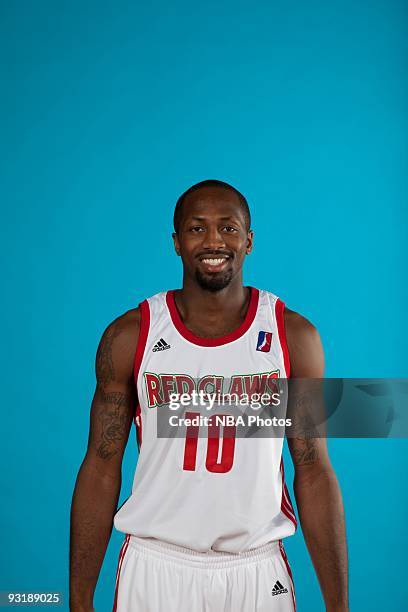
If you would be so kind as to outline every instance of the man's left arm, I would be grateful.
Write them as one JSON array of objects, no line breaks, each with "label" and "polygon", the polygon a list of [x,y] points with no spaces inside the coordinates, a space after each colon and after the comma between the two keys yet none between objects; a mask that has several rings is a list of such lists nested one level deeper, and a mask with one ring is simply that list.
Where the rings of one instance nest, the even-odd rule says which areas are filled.
[{"label": "man's left arm", "polygon": [[[315,414],[313,403],[315,399],[313,393],[307,392],[308,384],[303,388],[307,391],[296,393],[296,380],[293,384],[295,389],[294,397],[289,396],[290,408],[294,417],[295,433],[287,439],[295,470],[294,491],[302,530],[321,588],[327,612],[348,612],[348,560],[343,502],[338,482],[328,455],[326,439],[318,435],[313,423]],[[299,314],[285,309],[285,326],[291,366],[291,378],[307,378],[322,379],[324,372],[324,356],[319,334],[312,324]]]}]

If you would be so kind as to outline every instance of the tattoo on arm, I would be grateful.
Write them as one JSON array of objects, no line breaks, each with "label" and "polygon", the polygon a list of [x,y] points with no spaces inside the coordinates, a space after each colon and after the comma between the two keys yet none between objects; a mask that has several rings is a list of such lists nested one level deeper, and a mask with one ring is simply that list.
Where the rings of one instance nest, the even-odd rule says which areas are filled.
[{"label": "tattoo on arm", "polygon": [[[128,434],[132,417],[132,408],[134,403],[135,395],[133,388],[124,386],[118,379],[118,373],[114,370],[113,347],[115,339],[119,334],[121,330],[119,325],[113,325],[105,331],[97,351],[96,364],[97,387],[93,403],[93,410],[96,421],[96,437],[95,444],[97,453],[100,458],[107,460],[116,455],[123,446]],[[111,383],[122,385],[123,391],[113,391],[109,389]]]},{"label": "tattoo on arm", "polygon": [[101,389],[97,395],[97,417],[100,423],[101,429],[101,435],[99,444],[97,448],[97,455],[103,459],[109,459],[118,453],[118,447],[126,437],[128,430],[130,417],[129,414],[129,404],[132,400],[131,394],[119,392],[114,392],[106,393]]},{"label": "tattoo on arm", "polygon": [[115,380],[115,373],[112,356],[112,347],[114,339],[120,332],[119,326],[112,326],[106,330],[99,345],[96,357],[96,370],[98,381],[101,385],[104,385],[114,380]]},{"label": "tattoo on arm", "polygon": [[313,397],[306,393],[295,396],[293,403],[293,437],[295,441],[293,453],[293,460],[296,466],[312,464],[316,462],[318,458],[317,445],[317,438],[319,435],[313,416],[312,403]]},{"label": "tattoo on arm", "polygon": [[317,458],[316,439],[300,438],[296,438],[296,447],[294,451],[293,456],[294,462],[296,466],[312,464],[316,462]]}]

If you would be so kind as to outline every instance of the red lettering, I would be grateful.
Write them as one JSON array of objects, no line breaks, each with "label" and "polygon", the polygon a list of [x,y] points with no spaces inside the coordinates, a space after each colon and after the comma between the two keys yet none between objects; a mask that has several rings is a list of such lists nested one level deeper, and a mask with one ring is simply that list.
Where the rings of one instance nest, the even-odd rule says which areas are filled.
[{"label": "red lettering", "polygon": [[194,390],[195,386],[194,381],[190,376],[186,375],[175,375],[176,392],[180,395],[184,393],[191,395]]},{"label": "red lettering", "polygon": [[232,394],[237,394],[239,398],[240,397],[244,394],[243,387],[243,377],[241,376],[233,376],[231,380],[230,388],[229,392],[232,396]]},{"label": "red lettering", "polygon": [[[215,391],[216,385],[215,376],[213,376],[207,375],[200,379],[198,386],[198,392],[203,391],[206,393],[214,393]],[[212,386],[212,389],[208,389],[207,387],[208,385]]]},{"label": "red lettering", "polygon": [[[199,426],[193,426],[191,425],[186,427],[186,440],[185,445],[184,458],[183,469],[187,471],[195,471],[196,466],[197,446],[198,442]],[[185,412],[185,418],[193,419],[195,417],[199,417],[199,413],[193,412]]]},{"label": "red lettering", "polygon": [[159,405],[163,405],[163,400],[160,394],[160,381],[159,377],[155,374],[151,373],[145,373],[144,377],[145,377],[146,388],[148,400],[148,405],[150,408]]},{"label": "red lettering", "polygon": [[174,392],[174,375],[163,374],[160,376],[162,385],[163,402],[167,405],[170,401],[170,394]]}]

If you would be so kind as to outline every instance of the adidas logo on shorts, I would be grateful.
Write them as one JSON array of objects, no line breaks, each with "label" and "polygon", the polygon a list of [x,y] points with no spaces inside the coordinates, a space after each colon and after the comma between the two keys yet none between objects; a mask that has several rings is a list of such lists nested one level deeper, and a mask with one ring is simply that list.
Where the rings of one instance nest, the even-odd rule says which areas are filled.
[{"label": "adidas logo on shorts", "polygon": [[156,352],[165,350],[171,348],[169,344],[167,344],[165,340],[162,338],[160,338],[160,339],[154,346],[152,350],[152,352]]},{"label": "adidas logo on shorts", "polygon": [[273,596],[282,594],[287,593],[288,593],[288,589],[283,586],[280,582],[281,581],[277,580],[272,590],[272,594]]}]

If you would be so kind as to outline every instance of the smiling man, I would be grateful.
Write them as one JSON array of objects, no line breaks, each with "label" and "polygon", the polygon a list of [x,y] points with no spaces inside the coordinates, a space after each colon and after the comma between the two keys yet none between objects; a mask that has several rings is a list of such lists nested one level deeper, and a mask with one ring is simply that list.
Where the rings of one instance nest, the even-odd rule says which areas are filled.
[{"label": "smiling man", "polygon": [[[284,480],[281,435],[248,439],[238,436],[236,428],[222,430],[210,420],[208,427],[187,425],[182,436],[158,436],[158,411],[167,409],[173,393],[193,395],[215,390],[227,394],[236,389],[266,385],[278,378],[322,378],[325,365],[319,334],[305,318],[285,308],[283,302],[272,293],[243,285],[242,267],[253,246],[249,207],[243,195],[227,183],[211,180],[194,185],[179,198],[174,213],[174,246],[183,263],[183,288],[157,294],[115,320],[104,333],[98,349],[96,364],[97,385],[92,405],[88,448],[77,478],[71,512],[70,611],[92,611],[94,591],[113,525],[125,534],[117,570],[113,609],[123,612],[234,612],[293,611],[296,607],[292,575],[282,540],[295,532],[297,521]],[[324,439],[300,436],[287,438],[295,469],[294,491],[303,532],[319,580],[327,611],[347,611],[347,555],[342,501],[337,480],[330,463]],[[118,511],[122,458],[133,420],[137,429],[139,457],[131,495]],[[185,416],[196,417],[195,410]]]}]

